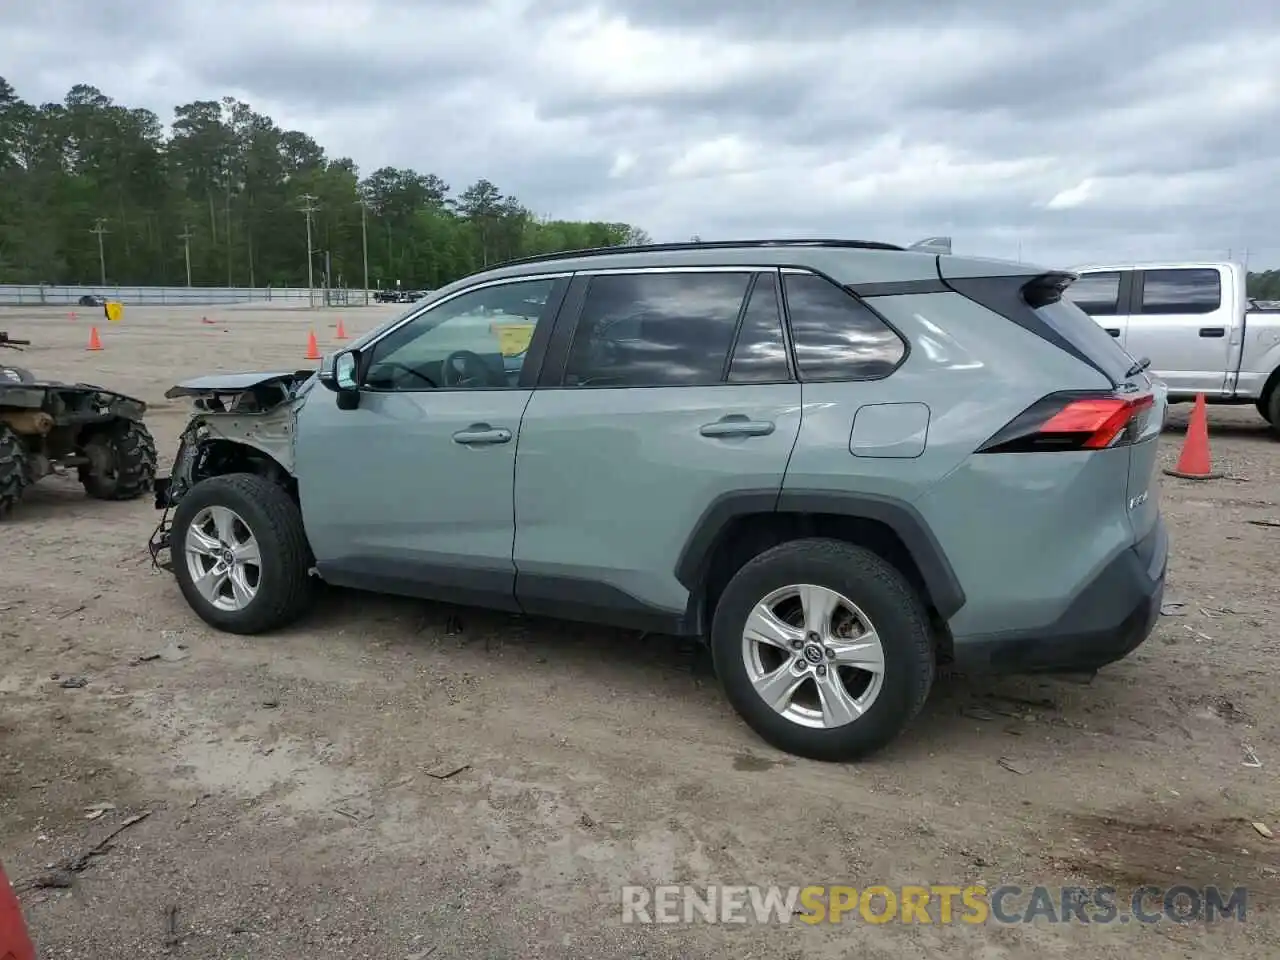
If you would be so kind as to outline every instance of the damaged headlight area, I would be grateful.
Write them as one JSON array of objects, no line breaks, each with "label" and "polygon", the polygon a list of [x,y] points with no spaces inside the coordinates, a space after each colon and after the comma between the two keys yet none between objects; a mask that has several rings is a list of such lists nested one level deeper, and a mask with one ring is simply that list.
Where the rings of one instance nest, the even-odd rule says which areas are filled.
[{"label": "damaged headlight area", "polygon": [[164,394],[167,398],[190,397],[194,414],[181,435],[169,476],[155,478],[155,506],[164,512],[147,545],[155,566],[170,570],[172,559],[161,561],[160,554],[170,548],[170,512],[201,480],[233,473],[249,473],[264,477],[288,490],[296,498],[296,483],[293,476],[294,441],[297,412],[314,377],[314,369],[288,372],[212,375],[177,384]]}]

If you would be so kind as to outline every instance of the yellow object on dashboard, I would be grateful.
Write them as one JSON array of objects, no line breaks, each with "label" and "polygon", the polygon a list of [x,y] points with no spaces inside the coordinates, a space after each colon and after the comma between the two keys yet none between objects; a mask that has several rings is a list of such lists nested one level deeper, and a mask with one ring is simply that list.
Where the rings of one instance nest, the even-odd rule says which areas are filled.
[{"label": "yellow object on dashboard", "polygon": [[508,357],[518,356],[528,350],[535,328],[534,324],[495,324],[490,327],[498,335],[500,352],[503,356]]}]

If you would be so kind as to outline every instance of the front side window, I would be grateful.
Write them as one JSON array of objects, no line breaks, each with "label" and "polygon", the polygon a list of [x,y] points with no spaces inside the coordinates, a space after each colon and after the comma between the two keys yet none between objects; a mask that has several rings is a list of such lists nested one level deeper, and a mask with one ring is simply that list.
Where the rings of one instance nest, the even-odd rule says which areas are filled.
[{"label": "front side window", "polygon": [[657,272],[594,276],[590,280],[568,358],[563,383],[568,387],[636,387],[709,385],[721,382],[752,273],[748,272]]},{"label": "front side window", "polygon": [[373,390],[412,391],[430,389],[509,389],[517,386],[533,335],[539,323],[550,322],[548,304],[559,280],[539,279],[498,284],[463,293],[424,313],[377,342],[372,348],[362,385]]},{"label": "front side window", "polygon": [[1082,274],[1065,289],[1065,296],[1092,317],[1115,316],[1120,312],[1119,306],[1120,276],[1119,271]]}]

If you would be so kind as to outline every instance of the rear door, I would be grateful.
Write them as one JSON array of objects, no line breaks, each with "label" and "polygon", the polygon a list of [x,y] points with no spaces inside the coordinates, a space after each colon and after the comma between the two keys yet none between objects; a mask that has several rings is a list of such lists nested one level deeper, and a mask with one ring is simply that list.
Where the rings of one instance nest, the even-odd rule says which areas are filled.
[{"label": "rear door", "polygon": [[542,375],[522,419],[515,469],[515,558],[517,599],[526,612],[619,622],[675,632],[685,624],[690,590],[677,579],[676,566],[690,532],[729,493],[755,492],[765,510],[774,506],[800,425],[802,389],[794,377],[783,335],[778,270],[740,267],[585,271],[575,278],[554,331]]},{"label": "rear door", "polygon": [[1143,269],[1135,274],[1125,346],[1132,357],[1150,359],[1152,372],[1167,383],[1171,394],[1190,395],[1202,392],[1209,396],[1221,395],[1226,391],[1228,360],[1232,322],[1231,311],[1232,297],[1228,297],[1220,268],[1210,266]]}]

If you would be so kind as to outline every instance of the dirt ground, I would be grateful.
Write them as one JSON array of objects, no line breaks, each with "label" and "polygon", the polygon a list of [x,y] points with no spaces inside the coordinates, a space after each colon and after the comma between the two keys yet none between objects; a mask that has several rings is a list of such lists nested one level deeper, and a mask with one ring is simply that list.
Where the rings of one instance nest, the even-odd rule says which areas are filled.
[{"label": "dirt ground", "polygon": [[[187,609],[170,575],[152,569],[144,545],[159,516],[148,501],[121,504],[87,501],[74,479],[46,478],[0,530],[0,857],[19,892],[43,958],[604,958],[974,958],[1274,957],[1280,954],[1280,844],[1277,548],[1280,517],[1280,449],[1252,408],[1210,411],[1214,456],[1228,477],[1200,483],[1163,478],[1162,497],[1173,540],[1168,609],[1149,643],[1087,684],[1064,679],[944,677],[918,722],[891,749],[856,767],[798,761],[763,746],[724,704],[703,653],[686,642],[331,590],[304,624],[274,637],[243,638],[211,632]],[[622,925],[622,885],[668,884],[1115,885],[1122,905],[1136,884],[1248,887],[1247,921],[1140,924],[918,924]],[[104,324],[97,311],[0,309],[0,329],[36,342],[19,360],[42,375],[95,382],[143,397],[166,469],[187,408],[162,396],[175,380],[213,370],[303,368],[308,328],[330,349],[338,313],[291,308],[127,308],[123,323]],[[341,313],[349,334],[366,331],[400,308],[369,307]],[[143,812],[79,872],[55,871]],[[1162,445],[1166,465],[1176,457],[1189,408],[1180,407]],[[85,351],[92,322],[98,322],[104,351]]]}]

